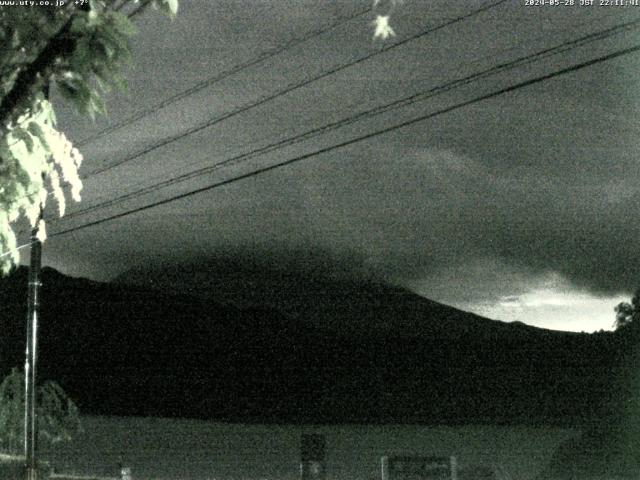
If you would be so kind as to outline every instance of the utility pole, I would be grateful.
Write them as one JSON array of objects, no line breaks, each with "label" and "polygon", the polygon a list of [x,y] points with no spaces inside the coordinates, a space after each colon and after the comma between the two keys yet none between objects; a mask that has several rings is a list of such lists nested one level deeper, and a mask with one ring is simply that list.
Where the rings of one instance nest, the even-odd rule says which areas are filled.
[{"label": "utility pole", "polygon": [[42,245],[38,237],[38,224],[42,215],[42,210],[38,222],[31,232],[30,255],[30,263],[28,281],[27,339],[26,346],[25,374],[24,448],[26,473],[26,480],[37,480],[36,444],[37,440],[36,388],[37,335],[38,325],[41,263],[41,253]]},{"label": "utility pole", "polygon": [[[36,394],[37,339],[41,278],[41,260],[42,244],[38,237],[39,226],[43,216],[43,207],[40,203],[40,211],[35,224],[31,231],[30,244],[30,262],[28,280],[28,299],[26,337],[25,372],[25,400],[24,423],[24,447],[26,480],[37,480],[37,465],[36,454],[38,433],[37,429]],[[45,98],[49,98],[49,88],[47,84],[44,89]]]}]

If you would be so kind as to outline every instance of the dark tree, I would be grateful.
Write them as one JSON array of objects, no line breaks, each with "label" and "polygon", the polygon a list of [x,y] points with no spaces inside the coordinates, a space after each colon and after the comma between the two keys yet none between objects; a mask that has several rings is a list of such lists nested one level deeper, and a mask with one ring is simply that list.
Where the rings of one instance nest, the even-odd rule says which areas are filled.
[{"label": "dark tree", "polygon": [[[47,381],[38,387],[38,396],[37,409],[39,441],[50,443],[69,440],[82,430],[80,422],[78,408],[59,385],[55,382]],[[24,373],[14,368],[11,373],[0,383],[0,448],[7,453],[16,453],[20,451],[24,432]]]},{"label": "dark tree", "polygon": [[640,287],[635,293],[631,300],[631,303],[626,302],[622,302],[615,307],[616,317],[614,324],[615,328],[618,329],[624,328],[632,324],[640,325]]}]

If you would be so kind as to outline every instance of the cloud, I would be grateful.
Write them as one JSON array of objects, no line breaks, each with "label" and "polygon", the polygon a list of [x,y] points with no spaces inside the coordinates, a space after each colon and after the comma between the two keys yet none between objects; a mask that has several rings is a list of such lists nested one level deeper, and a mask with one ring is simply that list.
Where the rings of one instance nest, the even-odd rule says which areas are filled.
[{"label": "cloud", "polygon": [[[640,211],[639,127],[640,58],[627,56],[440,115],[430,120],[166,206],[48,242],[44,251],[50,262],[93,276],[112,274],[142,262],[186,261],[229,251],[235,256],[310,251],[324,252],[356,270],[378,274],[444,301],[467,305],[502,305],[506,310],[529,309],[544,297],[531,297],[550,277],[563,279],[537,308],[565,307],[552,304],[557,294],[608,298],[632,292],[640,283],[640,225],[634,213]],[[525,53],[511,50],[514,24],[527,39],[539,34],[540,23],[530,23],[514,8],[501,22],[509,27],[497,38],[492,19],[440,30],[436,37],[395,50],[281,98],[137,161],[87,184],[87,199],[110,194],[123,182],[134,184],[151,176],[165,178],[223,158],[453,79],[496,61],[493,54],[499,39],[503,60]],[[141,38],[140,52],[155,51],[157,39],[167,63],[152,55],[139,55],[140,68],[130,81],[142,100],[156,100],[255,54],[256,46],[277,39],[284,40],[318,25],[317,15],[327,6],[305,1],[290,12],[291,22],[270,20],[258,31],[249,19],[265,15],[280,19],[287,2],[273,11],[270,3],[247,10],[239,21],[211,23],[213,18],[234,18],[236,4],[222,2],[205,11],[185,7],[168,34],[154,23]],[[278,58],[277,69],[270,63],[223,82],[210,91],[96,145],[85,153],[96,164],[109,161],[176,130],[175,117],[181,129],[272,91],[277,87],[358,57],[371,49],[368,20]],[[504,85],[573,63],[570,52],[543,65],[506,73],[323,136],[249,163],[251,169],[308,152],[464,101]],[[444,15],[469,9],[465,2],[446,9],[415,2],[402,8],[403,15],[433,7],[424,17],[435,24]],[[141,106],[122,96],[113,110],[126,113]],[[577,26],[568,19],[548,16],[559,28]],[[228,178],[244,170],[235,165],[215,178]],[[204,177],[179,191],[205,186],[212,178]],[[154,65],[166,63],[167,74],[152,75]],[[75,126],[79,139],[90,127],[83,122]],[[180,50],[169,47],[179,35],[184,36]],[[150,201],[176,192],[158,192]]]}]

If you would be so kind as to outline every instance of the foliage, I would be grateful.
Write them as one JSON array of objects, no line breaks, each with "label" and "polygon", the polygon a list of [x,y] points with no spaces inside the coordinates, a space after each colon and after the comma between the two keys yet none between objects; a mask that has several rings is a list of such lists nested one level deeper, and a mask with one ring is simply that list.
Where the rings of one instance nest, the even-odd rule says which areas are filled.
[{"label": "foliage", "polygon": [[[42,213],[48,196],[47,186],[57,202],[60,216],[65,215],[65,186],[70,185],[71,197],[79,202],[82,183],[78,172],[82,157],[65,136],[57,130],[53,108],[44,93],[52,82],[62,96],[73,104],[80,113],[94,117],[96,113],[106,113],[101,95],[112,86],[124,88],[125,83],[120,73],[122,66],[132,60],[129,39],[135,32],[131,19],[150,5],[173,17],[178,11],[178,0],[83,0],[78,2],[68,1],[62,6],[45,6],[24,8],[0,7],[0,274],[5,273],[19,260],[14,225],[24,216],[42,241],[46,236]],[[372,0],[376,14],[374,38],[386,39],[395,34],[389,23],[390,13],[402,0]]]},{"label": "foliage", "polygon": [[105,107],[100,95],[113,86],[124,88],[124,81],[120,73],[122,66],[131,60],[129,39],[135,32],[131,18],[151,4],[172,16],[177,13],[178,0],[91,0],[87,2],[68,2],[63,6],[19,8],[13,7],[0,7],[0,273],[6,273],[18,257],[14,224],[22,217],[27,218],[42,240],[45,236],[42,214],[48,194],[47,184],[58,204],[60,216],[64,214],[65,196],[63,188],[69,185],[72,199],[79,202],[82,185],[78,172],[83,157],[56,128],[54,112],[44,93],[52,82],[64,98],[73,103],[79,112],[94,117],[96,113],[105,113]]},{"label": "foliage", "polygon": [[385,40],[392,36],[396,35],[389,22],[390,16],[395,7],[403,1],[401,0],[374,0],[373,5],[374,9],[376,12],[376,18],[373,23],[375,29],[373,38],[375,39],[379,38]]},{"label": "foliage", "polygon": [[[37,401],[38,441],[53,443],[70,440],[73,436],[82,430],[77,406],[57,383],[49,381],[39,387],[37,391]],[[20,448],[24,433],[24,374],[15,369],[0,383],[0,447],[10,453],[15,453]]]},{"label": "foliage", "polygon": [[615,307],[616,317],[614,324],[615,328],[618,329],[624,328],[632,324],[639,326],[640,324],[640,287],[635,293],[631,300],[631,303],[625,302],[620,303]]}]

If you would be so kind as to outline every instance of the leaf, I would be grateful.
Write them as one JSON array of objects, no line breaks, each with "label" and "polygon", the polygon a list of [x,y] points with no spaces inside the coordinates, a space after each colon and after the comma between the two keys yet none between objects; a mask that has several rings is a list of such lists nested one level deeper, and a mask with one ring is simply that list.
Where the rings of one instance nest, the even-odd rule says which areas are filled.
[{"label": "leaf", "polygon": [[166,14],[171,18],[175,18],[178,10],[178,0],[159,0],[154,3],[162,12]]},{"label": "leaf", "polygon": [[114,65],[120,63],[129,62],[131,59],[131,55],[129,43],[129,39],[111,25],[105,24],[96,32],[94,40],[104,45],[104,48],[109,50],[113,53],[109,54],[110,60]]},{"label": "leaf", "polygon": [[117,88],[122,91],[128,91],[128,85],[126,80],[123,75],[122,75],[116,71],[113,75],[112,80],[112,84]]},{"label": "leaf", "polygon": [[30,134],[37,138],[47,153],[51,153],[51,151],[45,135],[42,129],[38,123],[34,121],[29,123],[27,128]]},{"label": "leaf", "polygon": [[374,23],[375,27],[374,39],[379,37],[384,40],[391,36],[395,36],[395,33],[389,24],[389,16],[378,15],[376,19],[373,23]]},{"label": "leaf", "polygon": [[88,27],[93,28],[98,26],[104,22],[104,16],[101,11],[102,9],[99,4],[99,3],[94,0],[89,0],[89,10],[87,14],[88,22]]},{"label": "leaf", "polygon": [[74,70],[80,72],[88,72],[91,67],[93,60],[91,45],[87,38],[83,37],[76,42],[76,47],[70,60],[70,67]]},{"label": "leaf", "polygon": [[123,76],[115,69],[110,69],[103,64],[94,65],[94,72],[96,79],[98,85],[102,91],[110,91],[109,87],[112,85],[118,89],[123,91],[127,91],[127,83]]},{"label": "leaf", "polygon": [[76,90],[75,87],[65,80],[60,80],[55,83],[61,95],[67,100],[74,101],[75,94]]},{"label": "leaf", "polygon": [[105,65],[112,63],[112,59],[117,55],[117,48],[112,45],[110,41],[105,41],[103,37],[97,35],[90,46],[91,56],[91,62],[90,64],[95,71],[96,65]]},{"label": "leaf", "polygon": [[12,135],[16,137],[20,140],[24,142],[29,153],[33,153],[33,149],[34,145],[33,139],[29,133],[23,128],[20,127],[13,130]]},{"label": "leaf", "polygon": [[52,126],[56,126],[57,120],[54,109],[49,101],[41,101],[41,106],[45,120]]},{"label": "leaf", "polygon": [[106,106],[103,100],[98,93],[92,89],[89,104],[89,112],[92,116],[93,119],[94,113],[98,113],[106,116],[107,111],[106,110]]},{"label": "leaf", "polygon": [[64,78],[57,82],[60,93],[74,104],[79,112],[85,114],[91,114],[91,88],[88,84],[82,77],[73,76],[69,78]]},{"label": "leaf", "polygon": [[120,12],[114,11],[110,11],[109,14],[108,19],[120,33],[124,35],[129,37],[137,34],[137,30],[135,26],[128,17]]},{"label": "leaf", "polygon": [[178,0],[166,0],[169,10],[174,16],[177,15],[179,4]]},{"label": "leaf", "polygon": [[80,37],[81,37],[91,32],[91,28],[89,26],[88,13],[83,11],[77,11],[75,14],[71,25],[70,32]]}]

